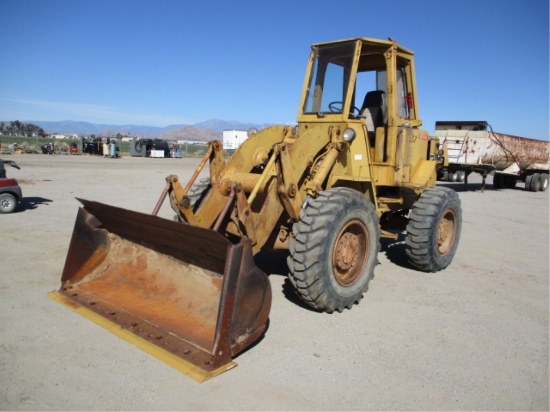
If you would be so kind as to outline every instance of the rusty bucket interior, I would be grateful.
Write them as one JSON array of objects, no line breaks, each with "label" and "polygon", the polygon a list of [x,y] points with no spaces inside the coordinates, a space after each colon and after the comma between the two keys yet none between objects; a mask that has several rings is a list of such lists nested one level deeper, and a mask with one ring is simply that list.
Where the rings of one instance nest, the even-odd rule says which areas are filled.
[{"label": "rusty bucket interior", "polygon": [[51,293],[51,297],[170,364],[199,381],[204,381],[236,365],[231,359],[259,339],[266,331],[271,303],[271,290],[268,277],[253,262],[251,242],[245,238],[235,245],[215,231],[196,227],[165,219],[96,202],[78,199],[85,206],[79,209],[63,272],[61,290]]}]

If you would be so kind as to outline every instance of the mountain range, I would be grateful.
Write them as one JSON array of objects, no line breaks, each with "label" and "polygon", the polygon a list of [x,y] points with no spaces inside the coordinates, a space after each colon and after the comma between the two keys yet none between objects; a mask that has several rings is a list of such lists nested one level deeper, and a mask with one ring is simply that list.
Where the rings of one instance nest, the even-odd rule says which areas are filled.
[{"label": "mountain range", "polygon": [[199,140],[204,141],[216,139],[220,139],[223,130],[247,130],[252,127],[260,129],[269,126],[269,124],[260,125],[235,121],[228,121],[216,119],[212,119],[190,125],[181,124],[162,127],[130,124],[119,125],[109,124],[101,124],[79,121],[65,120],[67,121],[46,121],[30,120],[24,122],[34,124],[44,129],[47,133],[54,134],[72,134],[106,136],[104,137],[114,136],[118,134],[152,138],[154,137],[168,139]]}]

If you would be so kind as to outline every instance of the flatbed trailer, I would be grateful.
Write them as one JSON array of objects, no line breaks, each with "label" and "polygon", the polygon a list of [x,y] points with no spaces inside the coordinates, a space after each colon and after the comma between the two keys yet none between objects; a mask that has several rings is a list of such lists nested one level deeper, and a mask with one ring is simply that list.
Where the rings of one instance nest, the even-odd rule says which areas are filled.
[{"label": "flatbed trailer", "polygon": [[548,184],[548,177],[550,166],[550,142],[532,139],[493,132],[491,126],[485,121],[437,121],[435,127],[435,135],[447,152],[448,161],[438,169],[438,180],[449,181],[464,181],[466,186],[468,175],[474,172],[479,174],[483,177],[482,190],[485,188],[486,176],[493,175],[493,187],[497,189],[515,187],[518,182],[524,182],[526,190],[535,191],[546,191]]}]

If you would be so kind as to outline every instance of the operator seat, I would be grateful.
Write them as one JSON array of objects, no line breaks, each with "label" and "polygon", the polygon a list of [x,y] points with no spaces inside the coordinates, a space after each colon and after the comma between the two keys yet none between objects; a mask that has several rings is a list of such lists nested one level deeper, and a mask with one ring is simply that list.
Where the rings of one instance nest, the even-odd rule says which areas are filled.
[{"label": "operator seat", "polygon": [[360,113],[361,117],[365,117],[367,130],[369,134],[373,133],[373,137],[377,127],[382,127],[386,125],[387,121],[387,105],[385,92],[381,90],[377,90],[375,91],[371,91],[366,94]]}]

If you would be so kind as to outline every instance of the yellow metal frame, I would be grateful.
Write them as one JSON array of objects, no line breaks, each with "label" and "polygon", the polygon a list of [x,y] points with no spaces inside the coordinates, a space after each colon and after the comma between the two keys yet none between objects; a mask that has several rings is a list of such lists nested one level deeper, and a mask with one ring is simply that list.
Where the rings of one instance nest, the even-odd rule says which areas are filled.
[{"label": "yellow metal frame", "polygon": [[[157,213],[166,196],[181,220],[191,225],[223,234],[228,242],[247,237],[254,254],[263,248],[270,250],[287,247],[294,223],[300,220],[301,213],[311,199],[334,187],[348,187],[368,196],[374,205],[378,216],[387,218],[381,224],[381,237],[397,239],[398,235],[387,230],[392,229],[387,223],[395,213],[399,228],[403,228],[404,214],[422,191],[435,185],[439,150],[426,131],[420,130],[422,123],[419,116],[413,53],[391,40],[387,41],[364,38],[357,38],[325,44],[353,43],[353,65],[346,64],[344,77],[346,92],[342,94],[342,111],[323,113],[304,109],[315,64],[316,48],[324,44],[313,45],[302,92],[296,128],[288,126],[269,127],[250,136],[226,162],[221,142],[211,142],[207,152],[189,182],[184,187],[175,175],[167,176],[165,188],[152,214]],[[77,305],[59,292],[51,292],[47,296],[199,382],[204,382],[236,366],[232,361],[213,371],[205,371],[90,310]],[[353,115],[358,73],[386,70],[387,122],[369,133],[364,117]],[[209,188],[204,191],[200,202],[195,205],[188,193],[207,162],[210,169]],[[410,104],[406,112],[398,110],[404,96]],[[398,72],[404,73],[404,86],[398,89]],[[315,84],[321,103],[323,81]]]},{"label": "yellow metal frame", "polygon": [[[215,230],[230,236],[251,238],[255,253],[265,246],[272,249],[280,240],[283,244],[292,225],[288,222],[281,225],[284,211],[290,221],[296,222],[307,199],[316,197],[323,191],[335,186],[346,186],[362,192],[372,200],[379,216],[396,208],[398,203],[379,200],[379,196],[388,197],[387,187],[397,189],[390,195],[403,202],[403,193],[412,191],[419,194],[427,188],[435,185],[435,146],[429,144],[428,133],[420,129],[422,122],[419,117],[414,61],[414,53],[391,40],[379,40],[367,38],[356,38],[313,45],[304,81],[297,120],[298,127],[274,126],[257,132],[246,140],[224,165],[221,144],[213,141],[195,177],[209,158],[211,165],[211,188],[198,207],[192,210],[190,202],[185,198],[191,182],[184,188],[172,176],[170,195],[172,206],[182,219],[192,225]],[[311,77],[316,63],[317,46],[344,44],[354,45],[353,62],[345,75],[347,84],[341,112],[334,113],[303,112],[308,97]],[[384,127],[376,127],[374,139],[368,133],[364,118],[349,116],[355,97],[358,72],[386,70],[387,122]],[[401,117],[398,107],[404,97],[410,102],[407,118]],[[343,131],[352,128],[357,136],[351,143],[343,140]],[[403,71],[403,90],[407,96],[398,95],[398,71]],[[378,193],[379,186],[387,189],[382,195]],[[410,208],[412,204],[402,204],[403,209]]]},{"label": "yellow metal frame", "polygon": [[204,382],[219,375],[224,372],[238,365],[233,361],[213,371],[204,371],[193,364],[184,360],[136,335],[129,330],[125,329],[111,321],[84,307],[75,305],[75,303],[64,296],[57,291],[52,291],[46,295],[54,301],[70,309],[76,313],[91,321],[124,340],[156,358],[200,383]]}]

